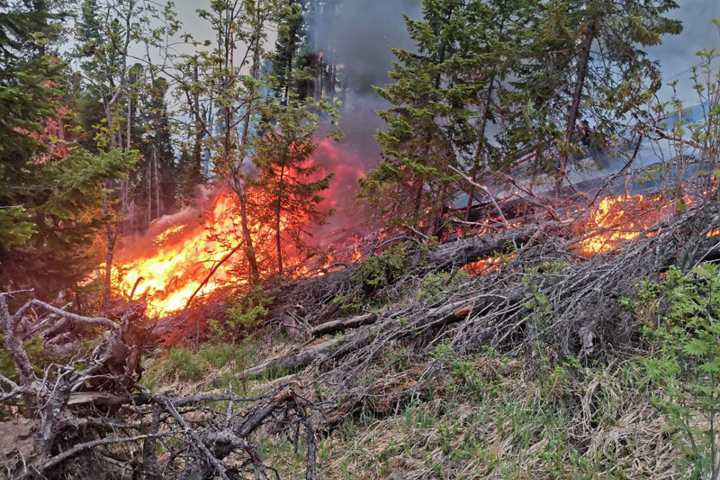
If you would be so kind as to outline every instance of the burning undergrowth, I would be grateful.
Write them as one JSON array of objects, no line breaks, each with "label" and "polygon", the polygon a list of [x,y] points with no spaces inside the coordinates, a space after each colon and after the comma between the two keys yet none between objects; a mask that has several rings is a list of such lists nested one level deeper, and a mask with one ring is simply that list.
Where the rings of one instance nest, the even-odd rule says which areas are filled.
[{"label": "burning undergrowth", "polygon": [[[158,318],[185,310],[196,299],[206,298],[217,291],[243,289],[251,278],[245,255],[245,245],[237,196],[221,186],[200,190],[194,206],[156,220],[145,235],[124,238],[114,266],[112,282],[114,294],[128,300],[141,299],[148,304],[147,316]],[[297,213],[288,205],[281,214],[280,225],[285,278],[292,279],[324,274],[328,271],[359,259],[361,255],[359,248],[363,232],[362,219],[355,214],[351,200],[359,178],[364,170],[363,163],[329,140],[321,141],[309,164],[323,165],[335,173],[318,205],[321,221]],[[250,186],[248,190],[249,227],[262,279],[274,276],[278,254],[274,219],[267,213],[267,205],[275,204],[265,191]],[[313,175],[321,178],[326,170],[321,169]],[[324,214],[331,214],[328,221],[324,221]]]},{"label": "burning undergrowth", "polygon": [[[619,354],[632,354],[642,343],[640,319],[621,300],[635,298],[640,281],[657,281],[673,264],[687,272],[700,262],[720,258],[715,232],[720,224],[718,201],[714,192],[679,205],[675,197],[609,197],[592,209],[571,211],[565,218],[535,215],[532,221],[516,221],[511,228],[470,231],[461,239],[440,244],[407,235],[370,237],[357,250],[365,253],[363,262],[320,266],[318,270],[281,286],[263,324],[269,333],[282,327],[290,336],[266,348],[260,339],[253,339],[257,364],[240,370],[226,366],[219,374],[194,373],[203,382],[192,387],[195,393],[185,396],[156,394],[138,384],[136,372],[123,373],[121,386],[104,385],[111,391],[84,392],[87,375],[106,376],[105,370],[95,370],[109,361],[109,372],[121,371],[114,365],[138,354],[111,353],[134,337],[125,331],[139,320],[137,309],[120,323],[80,318],[112,325],[106,352],[100,349],[88,372],[60,377],[64,388],[29,392],[32,401],[45,397],[59,405],[65,417],[47,417],[52,427],[64,421],[63,454],[48,453],[39,467],[43,472],[74,471],[80,459],[99,469],[109,461],[86,428],[81,436],[68,420],[93,402],[112,402],[113,419],[124,418],[122,432],[101,421],[97,435],[108,444],[118,441],[126,445],[117,458],[142,458],[143,465],[155,465],[172,478],[196,470],[206,477],[225,466],[240,465],[262,472],[276,468],[290,477],[301,468],[332,478],[333,462],[317,452],[318,445],[360,418],[373,418],[390,429],[399,412],[413,417],[418,408],[426,408],[439,423],[453,417],[463,421],[447,431],[477,428],[467,434],[483,442],[523,442],[523,434],[505,428],[509,413],[494,405],[526,398],[527,404],[513,403],[511,408],[553,412],[553,418],[563,418],[572,437],[556,437],[542,427],[527,433],[540,453],[524,448],[539,472],[549,468],[544,441],[566,442],[569,453],[562,451],[553,464],[564,477],[572,478],[588,464],[596,472],[613,472],[613,442],[575,442],[571,439],[618,435],[613,423],[593,417],[600,405],[626,417],[622,428],[637,428],[638,433],[619,459],[629,476],[662,476],[673,468],[676,453],[669,441],[658,440],[662,425],[643,398],[624,394],[622,405],[601,402],[604,394],[628,387],[607,378]],[[214,238],[189,235],[194,231],[208,231],[203,217],[194,222],[170,222],[153,232],[147,251],[168,253],[187,242],[216,266],[220,254],[208,247]],[[283,471],[282,444],[299,435],[307,452]],[[495,417],[477,422],[462,412],[469,399],[481,401]],[[438,460],[449,471],[460,471],[462,464],[451,460],[452,449],[468,442],[448,441],[448,453]],[[162,444],[171,455],[159,456],[148,449],[147,436],[173,439]],[[416,467],[417,478],[440,478],[430,466]],[[213,224],[231,228],[220,212],[212,211]],[[201,352],[172,357],[194,365]],[[239,446],[244,456],[238,459],[227,455],[229,446]],[[584,252],[585,239],[598,238],[598,248]],[[242,411],[233,423],[227,424],[228,408]],[[607,375],[591,371],[589,365],[606,365]],[[653,457],[658,448],[668,449],[661,462]],[[241,282],[230,269],[223,280]],[[616,228],[634,235],[618,238]],[[578,465],[561,461],[576,457]],[[207,421],[197,421],[199,410]],[[562,373],[572,369],[576,377]]]}]

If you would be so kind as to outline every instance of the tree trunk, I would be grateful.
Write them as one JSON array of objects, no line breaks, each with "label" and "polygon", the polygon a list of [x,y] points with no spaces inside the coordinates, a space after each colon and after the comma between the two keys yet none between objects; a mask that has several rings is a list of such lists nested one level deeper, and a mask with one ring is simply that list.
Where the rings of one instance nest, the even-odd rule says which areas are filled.
[{"label": "tree trunk", "polygon": [[422,200],[422,195],[424,187],[424,182],[421,178],[415,182],[416,184],[416,191],[414,203],[414,219],[417,223],[419,216]]},{"label": "tree trunk", "polygon": [[161,206],[161,188],[159,170],[159,166],[157,158],[157,153],[156,148],[153,148],[154,175],[155,179],[155,185],[156,207],[156,218],[160,218],[162,209]]},{"label": "tree trunk", "polygon": [[[106,317],[109,316],[112,280],[112,267],[114,255],[114,248],[116,240],[116,233],[115,229],[109,220],[106,224],[106,229],[107,247],[105,267],[105,288],[103,300],[104,313]],[[109,214],[109,202],[106,192],[106,196],[103,200],[102,207],[103,214],[106,218]],[[104,188],[109,190],[110,186],[107,181]]]},{"label": "tree trunk", "polygon": [[[581,101],[587,75],[591,52],[591,47],[594,40],[597,22],[597,18],[593,17],[586,28],[582,46],[582,50],[572,102],[568,115],[565,134],[566,149],[569,147],[572,141]],[[561,154],[558,173],[556,183],[556,194],[558,193],[566,176],[566,168],[569,155],[567,151]]]},{"label": "tree trunk", "polygon": [[241,189],[238,195],[240,199],[241,213],[241,223],[244,241],[245,241],[245,251],[250,270],[250,279],[252,284],[255,285],[259,283],[260,279],[260,274],[252,237],[248,222],[247,211],[247,197],[245,191]]},{"label": "tree trunk", "polygon": [[[483,111],[483,119],[481,122],[478,132],[478,144],[472,168],[470,174],[471,179],[475,181],[479,170],[481,157],[485,150],[485,135],[488,119],[488,111],[494,88],[495,77],[492,77],[489,83],[487,96]],[[468,222],[475,192],[475,186],[471,184],[466,211],[465,221]]]},{"label": "tree trunk", "polygon": [[[260,273],[255,251],[254,247],[254,243],[249,226],[247,210],[247,197],[245,188],[236,170],[234,172],[233,181],[235,184],[235,190],[240,200],[241,223],[242,227],[244,241],[246,246],[245,251],[250,270],[250,280],[253,285],[258,284],[260,280]],[[252,112],[251,108],[255,93],[254,86],[249,90],[250,100],[249,104],[243,124],[242,136],[240,142],[239,149],[241,158],[239,168],[241,168],[244,161],[245,149],[249,136],[249,128]],[[259,74],[260,56],[260,49],[259,38],[257,38],[253,55],[253,64],[251,70],[251,74],[254,78],[258,78]],[[256,38],[260,33],[256,32]]]},{"label": "tree trunk", "polygon": [[151,166],[151,162],[148,162],[148,165],[146,174],[147,182],[148,194],[147,201],[148,199],[147,210],[147,224],[149,228],[152,218],[152,181]]},{"label": "tree trunk", "polygon": [[281,235],[282,198],[283,196],[283,185],[285,173],[285,168],[284,163],[282,164],[278,185],[279,190],[277,199],[275,224],[276,244],[278,260],[278,274],[281,278],[283,274],[282,246]]}]

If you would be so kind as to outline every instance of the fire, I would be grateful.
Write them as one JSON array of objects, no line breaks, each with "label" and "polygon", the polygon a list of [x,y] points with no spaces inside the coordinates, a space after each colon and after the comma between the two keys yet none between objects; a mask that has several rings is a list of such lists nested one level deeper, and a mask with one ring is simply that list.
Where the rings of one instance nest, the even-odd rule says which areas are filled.
[{"label": "fire", "polygon": [[463,267],[463,270],[473,275],[481,275],[499,271],[502,267],[515,257],[514,253],[509,255],[491,256],[483,258],[472,263],[468,264]]},{"label": "fire", "polygon": [[[234,214],[234,205],[229,195],[220,195],[216,200],[214,207],[205,220],[194,225],[173,225],[156,235],[152,242],[154,248],[149,252],[145,252],[119,262],[113,276],[114,291],[129,296],[136,284],[135,297],[146,296],[149,316],[157,317],[181,310],[199,288],[211,269],[239,244],[239,237],[227,233],[238,231],[239,223]],[[241,284],[247,282],[233,273],[233,262],[226,262],[219,266],[213,276],[201,290],[202,295],[206,295],[231,282]]]},{"label": "fire", "polygon": [[169,237],[185,229],[187,225],[173,225],[166,230],[157,235],[153,240],[153,244],[160,246],[164,245],[167,241]]},{"label": "fire", "polygon": [[[214,200],[212,208],[199,219],[197,212],[184,213],[184,220],[171,222],[151,238],[132,241],[122,250],[113,267],[112,285],[114,294],[126,297],[145,298],[148,316],[157,318],[184,310],[191,298],[201,298],[230,285],[236,288],[247,285],[249,275],[242,247],[242,230],[240,216],[234,197],[228,193],[221,193]],[[277,262],[274,222],[260,219],[253,222],[251,217],[249,226],[262,276],[266,277],[276,272]],[[283,262],[289,278],[302,278],[323,275],[332,270],[336,258],[330,253],[322,265],[308,261],[310,257],[302,255],[289,240],[284,246]],[[357,262],[362,258],[362,253],[356,245],[343,256],[344,261]],[[285,232],[291,220],[281,217],[281,231]]]},{"label": "fire", "polygon": [[579,252],[588,257],[613,250],[617,246],[635,238],[643,232],[657,223],[668,211],[667,205],[660,194],[650,197],[639,194],[627,196],[609,197],[602,200],[598,206],[591,212],[585,227],[586,231],[585,238],[578,243]]}]

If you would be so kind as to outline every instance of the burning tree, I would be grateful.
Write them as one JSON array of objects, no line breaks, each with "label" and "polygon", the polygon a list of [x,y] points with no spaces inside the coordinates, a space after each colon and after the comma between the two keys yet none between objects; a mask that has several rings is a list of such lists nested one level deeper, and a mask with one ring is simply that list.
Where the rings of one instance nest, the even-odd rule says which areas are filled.
[{"label": "burning tree", "polygon": [[[271,0],[262,0],[255,2],[234,2],[226,1],[212,2],[210,10],[201,10],[199,15],[209,23],[217,40],[216,48],[184,57],[178,67],[178,94],[184,96],[187,101],[185,106],[193,121],[189,127],[197,142],[194,154],[199,154],[203,141],[212,158],[215,172],[236,195],[239,203],[245,256],[249,267],[249,276],[253,283],[259,282],[261,273],[257,258],[248,215],[248,186],[252,183],[253,169],[248,159],[254,133],[251,127],[267,97],[263,93],[260,67],[266,54],[265,45],[268,23],[276,13],[278,2]],[[241,47],[245,49],[243,57],[238,52]],[[201,49],[204,45],[199,42],[193,44]],[[249,68],[250,74],[244,72]]]},{"label": "burning tree", "polygon": [[325,101],[312,105],[307,105],[297,100],[289,100],[286,105],[274,104],[267,111],[266,118],[270,118],[267,134],[255,140],[254,163],[261,172],[255,184],[260,191],[262,205],[267,211],[260,221],[272,221],[275,235],[278,275],[283,276],[283,236],[292,241],[298,252],[305,249],[303,237],[309,235],[311,224],[321,224],[333,211],[318,211],[318,205],[323,201],[322,192],[328,189],[332,174],[323,175],[321,164],[313,162],[312,157],[318,146],[316,135],[318,128],[318,111],[332,118],[333,130],[326,134],[338,139],[340,134],[334,127],[337,109]]}]

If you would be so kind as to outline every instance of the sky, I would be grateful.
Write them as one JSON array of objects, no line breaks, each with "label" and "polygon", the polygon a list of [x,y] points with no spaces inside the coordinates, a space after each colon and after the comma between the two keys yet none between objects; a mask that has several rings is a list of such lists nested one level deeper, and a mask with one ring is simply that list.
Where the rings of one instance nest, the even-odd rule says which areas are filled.
[{"label": "sky", "polygon": [[[691,68],[698,63],[698,57],[694,54],[703,48],[717,48],[720,52],[720,30],[710,21],[714,18],[720,18],[720,0],[676,0],[680,8],[673,11],[670,16],[683,22],[684,28],[680,35],[663,37],[663,43],[648,50],[650,57],[660,62],[664,83],[677,79],[679,83],[678,88],[678,95],[690,106],[696,99],[689,76]],[[665,88],[663,93],[666,98],[669,94],[669,89]]]},{"label": "sky", "polygon": [[[694,101],[694,94],[689,80],[690,68],[699,62],[694,53],[704,47],[720,49],[720,34],[711,19],[720,17],[720,0],[676,0],[680,8],[673,11],[670,16],[682,21],[684,25],[683,33],[676,36],[665,36],[661,45],[648,49],[649,57],[659,61],[665,82],[678,79],[680,96],[687,102]],[[407,37],[403,30],[402,13],[418,16],[419,0],[345,0],[349,6],[350,13],[341,27],[344,34],[352,37],[356,49],[348,49],[348,53],[362,59],[380,59],[386,64],[377,66],[389,71],[391,56],[386,52],[389,46],[405,45]],[[209,7],[210,0],[176,0],[178,14],[184,26],[184,30],[197,38],[211,38],[211,33],[208,24],[197,17],[196,10]],[[667,87],[663,92],[664,98],[670,94]],[[270,41],[274,42],[274,34],[270,34]]]}]

